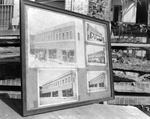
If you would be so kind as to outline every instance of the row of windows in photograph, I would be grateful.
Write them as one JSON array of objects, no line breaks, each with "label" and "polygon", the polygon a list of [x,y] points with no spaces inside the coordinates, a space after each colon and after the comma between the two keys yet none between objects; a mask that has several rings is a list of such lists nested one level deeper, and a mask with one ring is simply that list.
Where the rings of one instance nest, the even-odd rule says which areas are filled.
[{"label": "row of windows in photograph", "polygon": [[[60,97],[58,91],[53,91],[55,92],[51,92],[40,94],[40,97]],[[71,88],[72,89],[62,90],[62,97],[72,97],[73,95],[73,89]]]},{"label": "row of windows in photograph", "polygon": [[31,42],[40,42],[51,41],[55,41],[68,40],[73,40],[73,31],[65,31],[67,32],[60,33],[56,33],[46,34],[42,34],[36,35],[33,41]]},{"label": "row of windows in photograph", "polygon": [[90,88],[95,87],[104,87],[105,85],[103,81],[102,83],[92,84],[89,83],[89,86]]},{"label": "row of windows in photograph", "polygon": [[95,87],[104,87],[105,85],[104,80],[105,82],[106,75],[107,74],[103,73],[102,74],[96,77],[89,81],[89,86],[90,88]]},{"label": "row of windows in photograph", "polygon": [[73,78],[76,78],[70,75],[68,76],[64,76],[66,77],[62,78],[59,80],[54,81],[50,83],[45,86],[44,85],[42,89],[45,89],[43,90],[51,88],[56,88],[60,86],[74,82],[75,79]]}]

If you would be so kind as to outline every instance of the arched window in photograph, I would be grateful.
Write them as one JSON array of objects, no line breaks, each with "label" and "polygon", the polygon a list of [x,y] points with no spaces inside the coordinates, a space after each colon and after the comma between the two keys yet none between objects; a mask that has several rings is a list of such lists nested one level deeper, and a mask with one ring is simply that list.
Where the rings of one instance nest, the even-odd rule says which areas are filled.
[{"label": "arched window in photograph", "polygon": [[59,33],[59,40],[61,40],[61,33]]},{"label": "arched window in photograph", "polygon": [[73,37],[72,31],[70,31],[70,39],[74,38]]},{"label": "arched window in photograph", "polygon": [[62,84],[64,84],[64,80],[62,80]]},{"label": "arched window in photograph", "polygon": [[56,34],[56,40],[58,40],[58,34]]},{"label": "arched window in photograph", "polygon": [[68,77],[68,82],[71,82],[70,77]]},{"label": "arched window in photograph", "polygon": [[78,33],[78,39],[80,42],[80,33]]},{"label": "arched window in photograph", "polygon": [[66,32],[66,38],[68,41],[69,37],[69,32]]},{"label": "arched window in photograph", "polygon": [[65,83],[67,83],[67,77],[65,80]]},{"label": "arched window in photograph", "polygon": [[53,39],[52,34],[49,36],[51,36],[50,41],[54,40]]},{"label": "arched window in photograph", "polygon": [[65,33],[62,33],[62,40],[65,40]]}]

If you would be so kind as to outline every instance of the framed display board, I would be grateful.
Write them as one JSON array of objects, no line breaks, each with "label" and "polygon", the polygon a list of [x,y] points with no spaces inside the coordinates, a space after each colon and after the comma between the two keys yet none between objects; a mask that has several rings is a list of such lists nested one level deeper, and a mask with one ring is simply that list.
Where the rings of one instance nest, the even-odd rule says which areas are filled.
[{"label": "framed display board", "polygon": [[24,116],[51,111],[89,104],[108,100],[113,99],[114,94],[113,93],[112,65],[111,60],[110,35],[109,22],[82,15],[80,14],[52,7],[30,1],[22,0],[21,3],[21,48],[22,70],[22,88],[23,110],[23,116]]}]

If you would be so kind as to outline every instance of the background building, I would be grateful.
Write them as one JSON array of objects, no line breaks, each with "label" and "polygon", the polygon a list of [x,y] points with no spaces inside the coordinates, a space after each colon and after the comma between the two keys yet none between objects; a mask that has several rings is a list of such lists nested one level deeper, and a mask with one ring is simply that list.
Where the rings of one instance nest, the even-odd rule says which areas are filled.
[{"label": "background building", "polygon": [[117,22],[126,22],[135,23],[144,24],[148,24],[148,4],[149,4],[148,0],[112,0],[112,21]]},{"label": "background building", "polygon": [[13,28],[12,27],[13,25],[15,29],[18,28],[19,24],[19,0],[0,0],[0,30],[5,30]]}]

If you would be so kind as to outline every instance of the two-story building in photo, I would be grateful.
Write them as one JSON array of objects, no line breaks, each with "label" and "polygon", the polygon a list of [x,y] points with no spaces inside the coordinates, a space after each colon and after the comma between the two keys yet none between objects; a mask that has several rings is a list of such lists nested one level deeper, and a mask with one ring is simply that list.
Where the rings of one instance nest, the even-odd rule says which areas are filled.
[{"label": "two-story building in photo", "polygon": [[95,91],[103,89],[106,89],[106,73],[102,72],[104,73],[101,73],[97,76],[91,79],[88,83],[89,88],[89,92]]},{"label": "two-story building in photo", "polygon": [[56,78],[48,82],[40,87],[40,98],[47,98],[51,99],[55,98],[56,100],[56,97],[58,101],[60,99],[71,98],[77,98],[76,83],[76,74],[75,72],[71,70],[72,71],[69,71],[61,75],[60,75]]},{"label": "two-story building in photo", "polygon": [[103,34],[99,32],[101,31],[99,31],[95,28],[93,27],[89,24],[87,24],[87,40],[90,41],[96,41],[102,43],[104,43],[104,37],[101,35]]},{"label": "two-story building in photo", "polygon": [[[45,31],[42,31],[34,35],[31,35],[30,38],[30,53],[40,60],[43,60],[58,63],[76,63],[76,47],[75,24],[72,20],[72,22],[65,23],[54,27],[49,29]],[[78,38],[80,37],[80,33],[78,33]]]},{"label": "two-story building in photo", "polygon": [[88,63],[98,63],[105,64],[106,63],[105,54],[106,56],[104,48],[102,51],[96,52],[88,55]]}]

